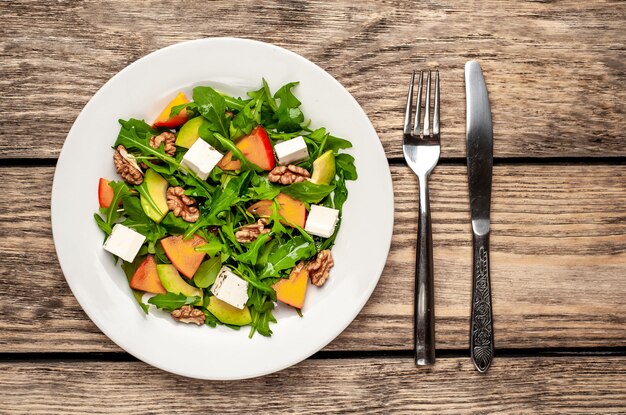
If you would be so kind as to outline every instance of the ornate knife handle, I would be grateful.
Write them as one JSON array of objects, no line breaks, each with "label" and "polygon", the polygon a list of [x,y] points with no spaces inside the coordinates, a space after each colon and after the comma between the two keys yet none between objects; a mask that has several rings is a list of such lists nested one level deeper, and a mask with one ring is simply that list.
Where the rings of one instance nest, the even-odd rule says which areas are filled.
[{"label": "ornate knife handle", "polygon": [[489,233],[481,235],[474,233],[473,242],[473,278],[470,345],[471,358],[477,370],[482,373],[486,372],[490,366],[494,355],[494,344],[492,310],[489,270]]}]

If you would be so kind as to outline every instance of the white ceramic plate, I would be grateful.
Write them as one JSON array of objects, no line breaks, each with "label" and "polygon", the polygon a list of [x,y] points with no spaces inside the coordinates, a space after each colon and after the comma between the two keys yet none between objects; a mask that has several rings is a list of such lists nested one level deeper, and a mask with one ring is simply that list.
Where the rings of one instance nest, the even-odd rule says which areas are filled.
[{"label": "white ceramic plate", "polygon": [[[321,68],[297,54],[273,45],[244,39],[212,38],[181,43],[154,52],[133,63],[109,80],[94,96],[79,115],[68,135],[57,164],[52,193],[52,227],[57,254],[67,282],[81,306],[102,332],[130,354],[156,367],[185,376],[204,379],[237,379],[258,376],[283,369],[304,359],[322,348],[342,332],[361,310],[377,284],[389,251],[393,224],[393,193],[389,168],[379,138],[363,110],[342,85]],[[111,147],[119,131],[118,119],[134,117],[151,122],[180,89],[188,94],[195,85],[209,85],[235,95],[260,87],[263,76],[273,90],[290,81],[301,81],[294,91],[301,101],[304,114],[313,120],[313,127],[324,126],[333,134],[350,140],[354,146],[349,152],[356,158],[359,180],[348,183],[349,197],[344,209],[342,226],[333,249],[335,264],[328,281],[321,289],[309,287],[301,319],[292,309],[279,305],[275,313],[278,323],[271,326],[274,335],[270,338],[257,335],[248,340],[248,327],[236,332],[223,326],[216,329],[179,324],[163,313],[144,316],[133,298],[122,270],[114,264],[112,256],[102,249],[103,235],[94,222],[93,215],[97,210],[97,184],[100,177],[115,179]]]}]

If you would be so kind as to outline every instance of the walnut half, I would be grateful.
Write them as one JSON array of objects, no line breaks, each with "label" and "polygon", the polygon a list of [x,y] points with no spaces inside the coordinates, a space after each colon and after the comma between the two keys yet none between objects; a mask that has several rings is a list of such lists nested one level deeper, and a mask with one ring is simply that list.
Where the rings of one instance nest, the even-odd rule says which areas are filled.
[{"label": "walnut half", "polygon": [[196,200],[184,194],[184,188],[177,186],[175,187],[169,187],[166,194],[168,208],[172,211],[175,216],[179,217],[188,222],[196,222],[199,218],[199,209],[198,211]]},{"label": "walnut half", "polygon": [[128,153],[126,149],[123,145],[119,145],[116,150],[113,157],[116,171],[121,177],[129,183],[137,186],[143,182],[143,174],[134,156]]},{"label": "walnut half", "polygon": [[328,278],[330,269],[334,264],[333,258],[330,250],[322,250],[317,254],[316,258],[307,264],[307,268],[312,283],[319,287],[323,285]]},{"label": "walnut half", "polygon": [[173,318],[183,323],[193,323],[199,325],[204,324],[205,320],[205,316],[202,310],[193,307],[188,305],[185,305],[178,309],[172,311],[171,314]]},{"label": "walnut half", "polygon": [[265,228],[268,222],[266,218],[261,218],[256,223],[240,227],[236,232],[235,235],[236,240],[240,243],[248,243],[253,241],[257,239],[260,234],[265,234],[270,232],[270,230]]},{"label": "walnut half", "polygon": [[287,166],[278,166],[271,170],[268,175],[268,179],[272,182],[277,182],[281,184],[286,185],[294,183],[303,182],[310,177],[310,173],[304,168],[293,165],[289,165]]},{"label": "walnut half", "polygon": [[176,149],[175,145],[176,137],[172,132],[167,131],[162,133],[157,136],[152,136],[149,142],[151,147],[158,149],[162,143],[165,143],[164,148],[164,152],[168,155],[173,157],[176,153]]}]

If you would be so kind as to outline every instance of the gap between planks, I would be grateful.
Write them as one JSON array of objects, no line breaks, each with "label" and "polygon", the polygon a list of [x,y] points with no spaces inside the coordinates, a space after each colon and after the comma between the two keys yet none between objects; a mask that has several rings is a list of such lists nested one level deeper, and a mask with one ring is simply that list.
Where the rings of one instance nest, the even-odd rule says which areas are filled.
[{"label": "gap between planks", "polygon": [[[133,362],[139,360],[133,356],[123,352],[67,352],[37,353],[28,352],[24,353],[0,353],[0,362],[36,362],[71,361],[75,362],[86,361],[109,362]],[[626,357],[626,347],[560,348],[547,348],[507,349],[497,349],[495,358],[559,357],[574,357],[578,356],[593,357],[607,357],[611,356]],[[312,355],[307,359],[321,360],[389,358],[394,359],[413,359],[414,350],[361,350],[329,351],[323,350]],[[469,350],[465,349],[436,350],[436,359],[447,359],[470,358]]]}]

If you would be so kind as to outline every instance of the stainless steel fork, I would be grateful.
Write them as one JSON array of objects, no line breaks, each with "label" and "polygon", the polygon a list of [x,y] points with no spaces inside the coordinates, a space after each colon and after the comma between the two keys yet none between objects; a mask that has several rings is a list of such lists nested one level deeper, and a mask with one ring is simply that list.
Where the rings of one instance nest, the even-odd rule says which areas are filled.
[{"label": "stainless steel fork", "polygon": [[429,202],[428,179],[439,159],[440,153],[440,136],[439,125],[440,121],[439,100],[440,93],[439,78],[439,72],[435,71],[435,85],[433,111],[432,132],[430,126],[431,71],[428,71],[424,108],[423,131],[420,132],[423,81],[424,73],[420,70],[418,83],[417,102],[413,127],[411,125],[415,74],[415,70],[412,75],[409,88],[404,122],[403,151],[406,162],[417,176],[419,184],[419,218],[416,268],[415,311],[414,337],[415,345],[415,359],[416,365],[429,365],[435,362],[434,289],[433,258],[431,218]]}]

